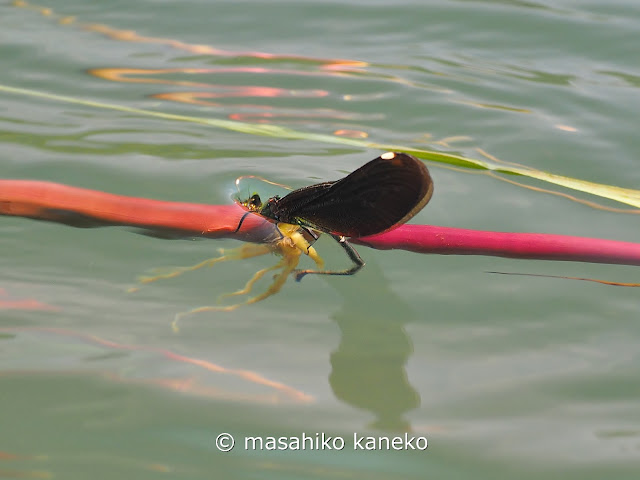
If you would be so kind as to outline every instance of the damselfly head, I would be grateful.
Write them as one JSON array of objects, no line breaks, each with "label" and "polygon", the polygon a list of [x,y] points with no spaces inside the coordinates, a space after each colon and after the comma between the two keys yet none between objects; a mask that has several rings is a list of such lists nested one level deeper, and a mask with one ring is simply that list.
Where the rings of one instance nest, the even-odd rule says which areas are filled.
[{"label": "damselfly head", "polygon": [[240,202],[249,210],[252,211],[260,211],[262,207],[262,202],[260,197],[258,193],[254,193],[249,199],[244,202]]}]

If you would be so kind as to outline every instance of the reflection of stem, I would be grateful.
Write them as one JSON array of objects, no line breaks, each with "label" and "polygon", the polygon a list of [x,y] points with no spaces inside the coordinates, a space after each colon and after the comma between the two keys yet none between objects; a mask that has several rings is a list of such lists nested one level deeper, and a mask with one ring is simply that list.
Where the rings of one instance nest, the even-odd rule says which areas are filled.
[{"label": "reflection of stem", "polygon": [[[122,351],[148,352],[169,361],[184,363],[199,369],[213,373],[234,376],[244,381],[268,388],[274,391],[276,397],[272,394],[268,395],[271,401],[276,400],[281,396],[300,403],[308,403],[314,400],[311,396],[290,386],[274,380],[269,379],[254,371],[228,368],[200,358],[190,357],[159,347],[119,343],[93,335],[65,329],[36,327],[0,328],[0,332],[38,332],[61,337],[80,340],[88,344],[96,345],[107,350]],[[215,388],[210,388],[200,384],[191,384],[183,378],[176,379],[172,378],[156,378],[149,382],[164,388],[211,396],[220,395],[221,391]],[[124,377],[112,373],[111,378],[120,381],[127,381]]]},{"label": "reflection of stem", "polygon": [[361,409],[371,411],[377,417],[371,427],[382,430],[405,431],[411,428],[402,415],[420,405],[420,397],[408,381],[405,368],[409,356],[413,350],[411,342],[403,328],[404,323],[412,318],[412,314],[402,300],[389,290],[381,271],[369,261],[366,268],[360,275],[358,282],[342,282],[338,279],[329,279],[329,283],[334,286],[341,285],[336,289],[343,297],[343,308],[333,316],[341,331],[341,342],[331,356],[332,371],[329,380],[335,395],[344,402]]},{"label": "reflection of stem", "polygon": [[173,114],[135,108],[122,105],[93,101],[4,85],[0,84],[0,92],[45,99],[70,104],[76,104],[98,109],[104,109],[169,120],[195,123],[242,133],[287,139],[298,139],[350,146],[408,153],[422,159],[474,169],[487,170],[508,174],[524,176],[620,202],[640,208],[640,191],[622,188],[556,175],[530,168],[521,168],[495,164],[491,162],[477,160],[446,153],[406,147],[399,145],[380,144],[359,139],[305,132],[270,124],[254,124],[235,121]]}]

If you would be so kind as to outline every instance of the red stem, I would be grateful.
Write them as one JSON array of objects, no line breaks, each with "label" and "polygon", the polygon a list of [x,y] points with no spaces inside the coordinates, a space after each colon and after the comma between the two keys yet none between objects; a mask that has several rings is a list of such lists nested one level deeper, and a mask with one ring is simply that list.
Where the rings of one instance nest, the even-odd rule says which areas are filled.
[{"label": "red stem", "polygon": [[553,260],[634,265],[640,265],[640,244],[628,242],[582,237],[534,233],[513,233],[484,231],[424,225],[405,225],[387,233],[351,240],[352,242],[378,249],[403,249],[418,253],[469,255],[485,255],[525,259]]},{"label": "red stem", "polygon": [[[91,227],[115,225],[143,228],[159,234],[178,234],[182,236],[228,237],[257,242],[263,241],[273,233],[273,224],[255,215],[246,215],[239,230],[238,225],[246,212],[237,205],[209,205],[164,201],[122,196],[48,182],[24,180],[0,180],[0,214],[26,217],[57,222],[80,227]],[[403,225],[390,232],[351,240],[352,242],[378,249],[402,249],[420,253],[499,256],[503,257],[636,265],[640,265],[640,244],[609,240],[548,234],[491,232],[424,225]]]},{"label": "red stem", "polygon": [[268,222],[255,215],[248,215],[242,223],[242,228],[235,232],[245,212],[239,205],[211,205],[164,201],[123,196],[43,181],[19,180],[0,180],[0,214],[26,217],[57,222],[79,227],[120,226],[138,227],[162,234],[177,234],[183,237],[192,236],[202,236],[212,238],[231,237],[249,241],[262,241],[273,229]]}]

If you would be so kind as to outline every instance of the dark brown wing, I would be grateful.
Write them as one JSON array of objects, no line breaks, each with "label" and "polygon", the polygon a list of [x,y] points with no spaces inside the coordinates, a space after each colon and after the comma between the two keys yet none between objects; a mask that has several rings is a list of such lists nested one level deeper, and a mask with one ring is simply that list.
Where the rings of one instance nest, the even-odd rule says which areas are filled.
[{"label": "dark brown wing", "polygon": [[426,167],[423,162],[408,154],[388,152],[362,166],[341,180],[315,185],[296,190],[278,201],[278,209],[281,213],[280,220],[289,223],[298,223],[330,233],[352,237],[360,237],[384,232],[407,221],[423,208],[431,197],[433,190],[433,183]]}]

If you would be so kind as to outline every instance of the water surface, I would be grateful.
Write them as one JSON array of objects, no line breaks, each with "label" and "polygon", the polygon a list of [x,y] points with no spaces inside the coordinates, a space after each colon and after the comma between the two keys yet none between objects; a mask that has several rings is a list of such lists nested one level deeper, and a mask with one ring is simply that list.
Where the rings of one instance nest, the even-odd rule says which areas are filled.
[{"label": "water surface", "polygon": [[[167,241],[138,235],[123,228],[81,229],[11,217],[1,217],[3,300],[34,299],[44,308],[2,309],[0,332],[0,476],[115,477],[155,478],[166,472],[186,478],[364,478],[535,478],[552,473],[567,478],[637,478],[640,452],[638,291],[583,282],[486,274],[487,269],[638,281],[634,267],[526,261],[480,257],[442,257],[358,248],[368,265],[354,278],[305,278],[264,302],[227,313],[205,313],[186,318],[178,335],[169,327],[175,313],[214,302],[218,295],[241,287],[254,272],[276,262],[272,256],[224,264],[127,293],[138,275],[155,267],[190,265],[240,244],[233,241]],[[0,5],[0,29],[3,38],[1,84],[156,111],[285,126],[308,133],[366,136],[372,141],[430,148],[482,159],[480,150],[503,160],[582,179],[629,188],[640,186],[638,123],[640,77],[635,39],[640,28],[640,9],[635,1],[590,2],[494,1],[364,2],[162,2],[147,0],[136,2],[56,1],[51,10]],[[338,178],[378,155],[379,151],[343,145],[251,135],[198,125],[2,93],[0,97],[0,177],[45,180],[127,195],[200,203],[229,204],[236,176],[253,173],[295,187]],[[488,230],[553,233],[637,241],[636,216],[603,210],[501,181],[491,176],[429,164],[435,184],[435,198],[411,222]],[[214,440],[223,431],[236,436],[297,436],[320,433],[348,440],[343,451],[251,452],[237,446],[231,454],[217,451]],[[352,451],[352,434],[393,436],[406,431],[429,439],[427,451]],[[323,237],[316,246],[334,266],[345,261],[339,248]],[[595,199],[607,207],[625,207]]]}]

